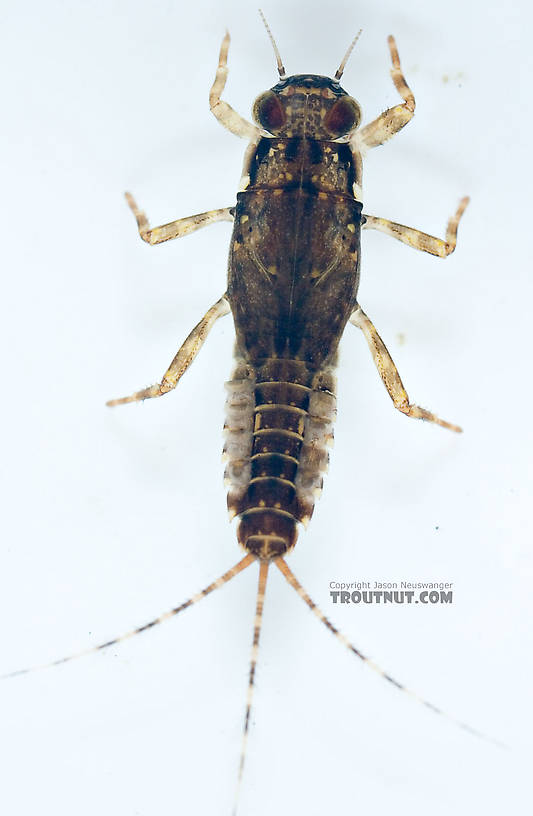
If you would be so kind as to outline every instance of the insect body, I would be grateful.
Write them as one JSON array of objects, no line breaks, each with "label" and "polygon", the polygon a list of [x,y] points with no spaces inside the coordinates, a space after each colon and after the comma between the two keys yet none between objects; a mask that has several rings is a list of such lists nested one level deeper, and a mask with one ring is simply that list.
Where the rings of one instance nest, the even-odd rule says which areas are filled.
[{"label": "insect body", "polygon": [[[230,515],[239,517],[238,538],[246,553],[242,560],[199,593],[158,618],[104,644],[55,663],[111,646],[181,612],[258,560],[259,583],[244,737],[248,728],[268,567],[273,562],[310,608],[347,648],[395,687],[409,691],[345,639],[314,604],[287,565],[284,556],[295,546],[298,524],[310,520],[327,464],[335,411],[335,369],[338,344],[348,320],[362,330],[381,377],[396,408],[411,417],[424,419],[458,432],[460,428],[411,403],[387,349],[357,300],[361,228],[377,229],[419,249],[444,258],[455,249],[458,222],[469,200],[464,198],[448,224],[445,240],[362,212],[362,156],[364,151],[385,142],[412,119],[415,99],[404,78],[393,37],[389,37],[393,82],[403,101],[360,129],[361,109],[339,84],[354,41],[333,78],[305,74],[287,77],[274,43],[280,82],[257,98],[254,107],[255,125],[240,117],[221,97],[227,77],[228,34],[222,44],[217,72],[210,96],[211,110],[224,127],[249,141],[236,205],[184,218],[153,229],[129,193],[126,198],[136,218],[141,238],[155,245],[223,219],[233,222],[227,290],[190,333],[159,384],[107,404],[116,405],[160,396],[173,389],[196,356],[216,319],[232,311],[236,333],[236,365],[228,390],[225,435],[226,474]],[[440,714],[430,702],[420,701]],[[242,749],[240,775],[245,761]]]},{"label": "insect body", "polygon": [[334,366],[338,341],[355,306],[359,269],[359,243],[361,204],[352,195],[356,174],[349,147],[331,140],[353,124],[357,108],[337,83],[322,77],[303,75],[284,80],[257,100],[254,110],[259,123],[275,136],[263,136],[250,160],[248,188],[238,194],[229,265],[228,297],[235,320],[238,362],[229,402],[227,449],[236,453],[230,456],[230,511],[240,516],[239,540],[246,549],[263,560],[286,554],[295,545],[297,521],[306,523],[312,514],[316,491],[320,491],[335,410]]}]

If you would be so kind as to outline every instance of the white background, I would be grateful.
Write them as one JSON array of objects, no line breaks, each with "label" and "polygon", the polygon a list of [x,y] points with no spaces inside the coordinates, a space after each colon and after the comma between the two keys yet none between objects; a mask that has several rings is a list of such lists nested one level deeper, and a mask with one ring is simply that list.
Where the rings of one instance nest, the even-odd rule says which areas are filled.
[{"label": "white background", "polygon": [[[464,426],[462,437],[406,418],[392,409],[360,332],[349,326],[342,341],[336,443],[322,501],[289,562],[308,590],[360,648],[429,700],[512,746],[507,752],[477,740],[403,696],[362,666],[320,626],[275,570],[268,588],[252,730],[239,814],[340,813],[460,814],[509,812],[529,798],[531,686],[531,200],[531,11],[525,2],[482,2],[269,2],[264,8],[289,72],[333,73],[357,29],[364,29],[342,83],[361,102],[366,122],[399,100],[389,76],[386,36],[393,32],[417,103],[416,118],[394,141],[370,153],[365,172],[365,211],[441,235],[462,194],[473,197],[460,228],[458,252],[443,262],[375,233],[365,233],[360,301],[387,342],[413,400]],[[225,27],[233,34],[226,99],[245,115],[257,94],[277,81],[272,50],[254,7],[239,2],[31,2],[3,5],[1,31],[3,457],[1,573],[2,671],[43,662],[112,637],[172,607],[219,575],[241,557],[226,516],[220,457],[225,379],[231,374],[232,318],[221,320],[176,392],[163,399],[110,411],[103,403],[156,381],[193,325],[223,291],[230,224],[217,225],[156,249],[142,244],[121,193],[132,190],[154,224],[233,203],[245,144],[222,129],[208,111],[207,99]],[[0,685],[0,809],[9,816],[230,814],[233,799],[245,697],[257,570],[255,566],[181,617],[116,649],[55,669]],[[453,607],[332,607],[329,580],[453,580]]]}]

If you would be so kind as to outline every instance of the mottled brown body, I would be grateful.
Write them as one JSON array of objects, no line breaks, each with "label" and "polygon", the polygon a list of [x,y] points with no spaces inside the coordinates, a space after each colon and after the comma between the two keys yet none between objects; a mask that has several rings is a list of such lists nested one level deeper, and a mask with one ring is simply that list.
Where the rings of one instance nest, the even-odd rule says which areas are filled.
[{"label": "mottled brown body", "polygon": [[[332,79],[314,75],[287,76],[272,37],[281,82],[257,98],[253,112],[256,125],[241,117],[221,96],[226,83],[229,37],[227,33],[222,42],[216,76],[210,92],[210,109],[225,128],[249,141],[237,204],[189,216],[152,228],[130,193],[125,195],[136,219],[141,238],[152,246],[222,220],[235,222],[230,249],[228,288],[186,337],[160,382],[107,404],[118,405],[161,396],[174,389],[195,358],[216,320],[232,311],[236,330],[236,368],[228,387],[225,454],[230,515],[239,517],[238,539],[248,553],[230,569],[193,596],[154,619],[115,638],[52,662],[2,675],[8,677],[60,664],[120,643],[177,616],[259,560],[259,574],[245,718],[238,780],[242,780],[268,571],[271,560],[313,613],[348,650],[394,687],[414,697],[433,712],[444,714],[437,706],[415,694],[377,664],[337,629],[309,596],[283,558],[296,542],[298,522],[306,523],[311,516],[327,465],[336,409],[335,368],[338,343],[348,320],[363,332],[381,378],[396,408],[403,413],[458,432],[462,429],[411,402],[385,344],[356,299],[359,280],[360,228],[379,230],[408,245],[443,258],[455,250],[458,225],[469,199],[463,198],[442,239],[385,219],[362,213],[362,154],[388,140],[411,120],[415,109],[415,98],[403,75],[394,38],[389,36],[392,81],[402,100],[360,129],[361,112],[358,103],[341,88],[339,82],[356,36]],[[466,731],[484,736],[463,722],[445,715]]]},{"label": "mottled brown body", "polygon": [[230,485],[228,504],[231,516],[240,515],[238,538],[244,549],[267,560],[285,554],[296,543],[298,522],[308,522],[328,463],[327,447],[333,439],[332,425],[335,413],[335,358],[340,337],[355,307],[359,273],[361,203],[354,197],[354,184],[359,181],[352,152],[346,144],[327,139],[328,132],[324,124],[328,109],[346,94],[337,83],[319,76],[294,76],[265,94],[267,125],[282,131],[279,136],[263,136],[250,156],[246,189],[238,194],[230,253],[227,297],[235,320],[237,368],[229,386],[226,453],[230,461],[226,473]]}]

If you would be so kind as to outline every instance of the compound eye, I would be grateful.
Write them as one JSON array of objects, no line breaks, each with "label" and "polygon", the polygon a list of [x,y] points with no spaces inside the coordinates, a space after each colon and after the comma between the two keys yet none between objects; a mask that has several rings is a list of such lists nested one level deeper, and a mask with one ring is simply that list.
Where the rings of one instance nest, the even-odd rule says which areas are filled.
[{"label": "compound eye", "polygon": [[341,136],[356,128],[359,123],[361,116],[361,112],[358,104],[352,97],[344,97],[335,102],[326,115],[324,121],[324,125],[329,132],[336,138]]},{"label": "compound eye", "polygon": [[256,122],[266,130],[274,135],[280,131],[286,122],[286,115],[278,96],[272,91],[267,91],[259,96],[256,100],[253,107],[253,116]]}]

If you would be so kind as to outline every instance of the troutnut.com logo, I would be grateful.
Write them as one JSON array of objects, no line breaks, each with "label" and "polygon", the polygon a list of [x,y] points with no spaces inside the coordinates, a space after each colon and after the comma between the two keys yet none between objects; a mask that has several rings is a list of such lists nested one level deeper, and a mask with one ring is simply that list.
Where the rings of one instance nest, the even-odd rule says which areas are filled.
[{"label": "troutnut.com logo", "polygon": [[453,583],[440,581],[378,581],[358,581],[346,582],[330,581],[329,586],[332,603],[376,604],[451,604],[453,600]]}]

